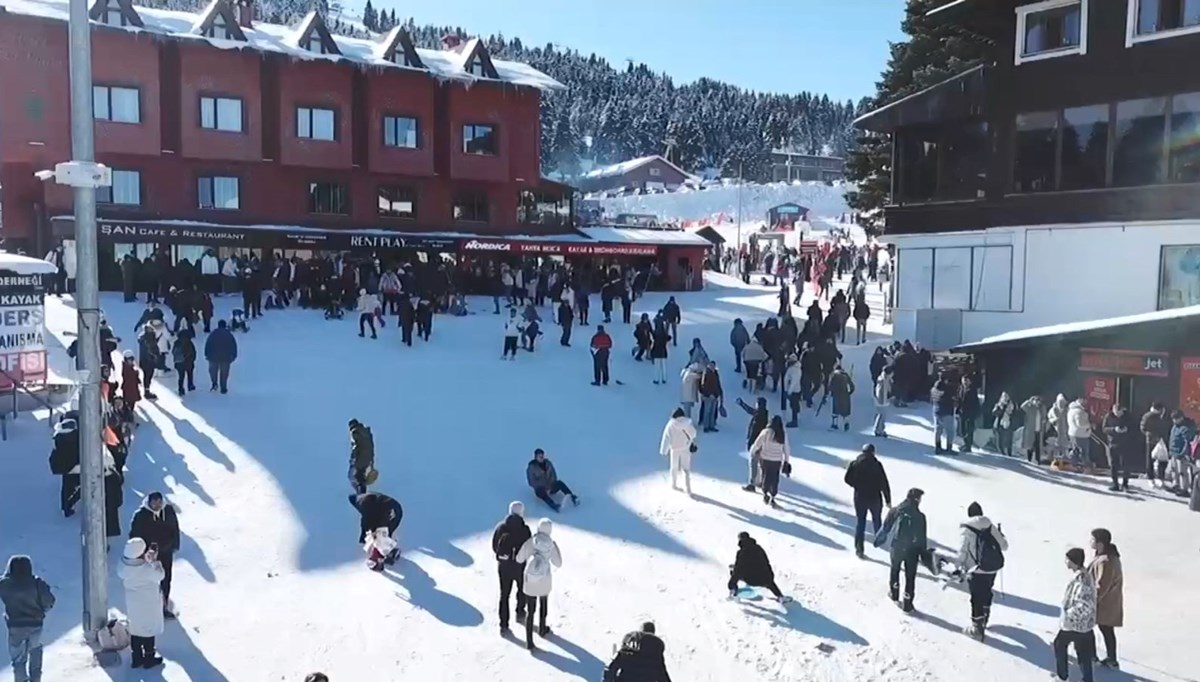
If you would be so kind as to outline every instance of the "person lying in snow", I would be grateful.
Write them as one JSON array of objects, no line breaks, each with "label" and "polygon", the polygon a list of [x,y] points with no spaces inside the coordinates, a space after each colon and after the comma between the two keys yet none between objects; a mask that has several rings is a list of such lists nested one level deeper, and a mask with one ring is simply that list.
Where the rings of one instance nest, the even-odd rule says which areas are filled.
[{"label": "person lying in snow", "polygon": [[537,497],[545,502],[556,511],[561,511],[561,504],[554,499],[553,495],[560,492],[570,497],[574,505],[578,506],[579,502],[578,498],[565,483],[559,480],[554,466],[546,456],[544,450],[537,448],[534,453],[534,458],[527,464],[527,481]]}]

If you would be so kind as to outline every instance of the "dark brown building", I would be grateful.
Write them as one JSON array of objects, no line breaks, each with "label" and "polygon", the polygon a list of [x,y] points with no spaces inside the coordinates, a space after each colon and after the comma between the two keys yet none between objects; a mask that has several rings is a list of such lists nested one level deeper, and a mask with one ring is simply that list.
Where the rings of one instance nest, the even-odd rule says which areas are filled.
[{"label": "dark brown building", "polygon": [[592,170],[584,175],[578,183],[581,190],[585,192],[596,192],[610,190],[623,189],[637,192],[655,189],[674,190],[693,177],[677,166],[660,156],[647,156]]}]

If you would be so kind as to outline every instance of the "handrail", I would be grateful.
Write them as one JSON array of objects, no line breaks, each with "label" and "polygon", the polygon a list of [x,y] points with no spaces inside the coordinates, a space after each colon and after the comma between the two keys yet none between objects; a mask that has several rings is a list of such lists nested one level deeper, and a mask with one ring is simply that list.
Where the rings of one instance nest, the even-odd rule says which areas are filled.
[{"label": "handrail", "polygon": [[[17,412],[16,407],[16,396],[18,390],[30,397],[52,413],[54,408],[50,403],[34,393],[27,388],[19,381],[5,370],[0,367],[0,376],[7,378],[12,385],[13,406],[12,413],[14,417]],[[52,424],[52,420],[47,421]]]}]

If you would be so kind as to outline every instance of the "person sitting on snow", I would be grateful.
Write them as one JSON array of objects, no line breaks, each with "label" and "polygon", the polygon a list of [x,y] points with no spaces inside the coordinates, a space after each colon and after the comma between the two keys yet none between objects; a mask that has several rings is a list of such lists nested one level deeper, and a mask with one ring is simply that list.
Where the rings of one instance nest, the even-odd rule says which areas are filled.
[{"label": "person sitting on snow", "polygon": [[579,499],[564,482],[558,479],[554,465],[546,457],[543,449],[539,448],[534,450],[534,458],[527,464],[527,481],[537,497],[546,503],[556,511],[561,511],[561,506],[552,496],[560,491],[570,498],[576,507],[579,503]]},{"label": "person sitting on snow", "polygon": [[626,634],[614,659],[604,670],[603,682],[671,682],[664,660],[665,646],[662,640],[656,636],[655,624],[650,621],[643,623],[640,630]]},{"label": "person sitting on snow", "polygon": [[727,586],[732,599],[737,596],[740,581],[749,586],[766,588],[774,595],[775,599],[785,604],[791,599],[784,596],[776,584],[772,567],[765,552],[747,532],[743,531],[738,534],[738,549],[734,563],[730,567],[730,578]]}]

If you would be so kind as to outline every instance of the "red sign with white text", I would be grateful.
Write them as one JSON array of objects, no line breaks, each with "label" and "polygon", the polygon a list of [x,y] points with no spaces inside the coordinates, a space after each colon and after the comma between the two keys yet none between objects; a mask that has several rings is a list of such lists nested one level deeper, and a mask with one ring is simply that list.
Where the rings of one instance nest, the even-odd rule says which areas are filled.
[{"label": "red sign with white text", "polygon": [[1169,357],[1167,353],[1143,351],[1096,349],[1081,348],[1079,370],[1086,372],[1129,375],[1164,377],[1169,376],[1168,361]]},{"label": "red sign with white text", "polygon": [[562,243],[508,240],[496,240],[470,239],[462,243],[461,247],[463,251],[475,253],[519,253],[556,255],[561,254],[572,255],[655,256],[659,246],[651,244],[572,243]]},{"label": "red sign with white text", "polygon": [[1115,401],[1116,385],[1116,377],[1108,376],[1089,375],[1084,377],[1084,398],[1093,426],[1098,428],[1111,409]]}]

